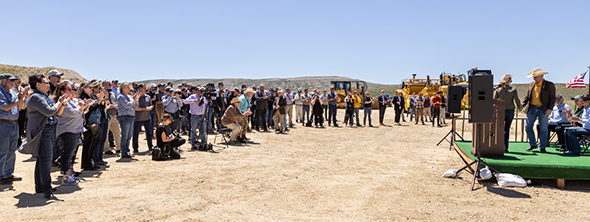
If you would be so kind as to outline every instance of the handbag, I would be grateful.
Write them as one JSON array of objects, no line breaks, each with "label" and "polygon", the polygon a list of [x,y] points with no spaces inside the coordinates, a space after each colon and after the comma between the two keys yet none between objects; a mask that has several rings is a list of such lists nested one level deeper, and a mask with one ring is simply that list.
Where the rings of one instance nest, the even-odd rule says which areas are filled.
[{"label": "handbag", "polygon": [[99,131],[101,130],[99,125],[95,123],[94,123],[89,126],[87,126],[87,130],[90,130],[94,136],[95,135],[96,135],[101,132]]},{"label": "handbag", "polygon": [[25,138],[18,150],[20,153],[25,154],[30,154],[33,156],[38,156],[39,152],[39,145],[42,135],[41,131],[44,129],[44,126],[47,121],[47,117],[44,120],[40,122],[40,124],[37,129],[37,131],[30,141],[29,141]]}]

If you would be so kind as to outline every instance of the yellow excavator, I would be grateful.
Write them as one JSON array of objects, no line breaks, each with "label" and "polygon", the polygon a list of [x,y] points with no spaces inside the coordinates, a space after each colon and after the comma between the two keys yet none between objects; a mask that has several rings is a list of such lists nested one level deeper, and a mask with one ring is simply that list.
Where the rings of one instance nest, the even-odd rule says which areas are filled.
[{"label": "yellow excavator", "polygon": [[[432,79],[427,75],[427,79],[420,79],[416,78],[416,74],[412,74],[413,78],[409,79],[402,80],[402,87],[401,91],[403,94],[406,100],[414,93],[423,93],[424,95],[429,94],[431,97],[435,92],[442,91],[444,96],[447,97],[447,91],[449,86],[458,85],[468,89],[468,83],[466,78],[464,74],[460,74],[456,75],[450,73],[442,72],[439,79]],[[462,105],[463,103],[462,109],[469,109],[468,96],[469,91],[467,89],[467,94],[463,96]]]}]

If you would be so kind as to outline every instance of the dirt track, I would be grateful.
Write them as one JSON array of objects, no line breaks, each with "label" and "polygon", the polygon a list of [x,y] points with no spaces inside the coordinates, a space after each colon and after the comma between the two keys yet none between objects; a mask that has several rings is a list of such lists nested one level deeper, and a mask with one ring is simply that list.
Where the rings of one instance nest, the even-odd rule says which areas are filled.
[{"label": "dirt track", "polygon": [[[332,128],[320,129],[298,126],[286,135],[277,135],[273,133],[250,133],[253,142],[242,146],[214,147],[219,153],[193,152],[188,145],[183,146],[182,160],[154,162],[145,151],[130,162],[122,162],[115,156],[106,157],[112,167],[102,171],[84,172],[82,176],[85,180],[77,187],[61,187],[56,179],[60,173],[55,167],[52,175],[60,201],[46,202],[41,194],[34,194],[33,170],[35,162],[25,155],[17,154],[16,175],[23,177],[23,181],[8,185],[0,185],[0,221],[36,220],[41,221],[225,221],[331,221],[428,220],[432,221],[451,220],[517,221],[570,220],[588,220],[590,213],[587,202],[590,198],[588,181],[566,182],[566,189],[558,189],[550,186],[554,181],[543,181],[546,185],[539,184],[526,188],[501,188],[492,183],[477,184],[477,191],[469,192],[470,176],[464,173],[462,179],[446,179],[439,176],[446,170],[460,168],[463,164],[456,153],[449,150],[447,145],[437,147],[436,143],[448,132],[449,127],[441,128],[405,123],[401,126],[392,126],[393,111],[390,107],[385,122],[389,127],[367,128]],[[378,110],[373,112],[373,125],[377,125]],[[339,118],[342,122],[343,114],[340,109]],[[213,143],[213,135],[208,138]]]}]

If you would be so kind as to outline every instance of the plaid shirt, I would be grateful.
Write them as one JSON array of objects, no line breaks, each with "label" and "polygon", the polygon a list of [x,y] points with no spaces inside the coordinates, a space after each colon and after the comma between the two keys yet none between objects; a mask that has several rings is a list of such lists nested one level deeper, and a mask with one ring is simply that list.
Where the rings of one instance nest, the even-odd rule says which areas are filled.
[{"label": "plaid shirt", "polygon": [[418,96],[420,97],[416,97],[415,99],[416,103],[416,108],[421,109],[419,108],[424,108],[424,103],[419,104],[418,102],[424,102],[424,97]]}]

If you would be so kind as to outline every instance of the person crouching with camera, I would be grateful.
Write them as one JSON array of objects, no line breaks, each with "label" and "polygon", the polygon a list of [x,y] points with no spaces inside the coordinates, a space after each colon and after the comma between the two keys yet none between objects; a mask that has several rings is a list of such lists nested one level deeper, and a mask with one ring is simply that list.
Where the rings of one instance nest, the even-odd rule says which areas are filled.
[{"label": "person crouching with camera", "polygon": [[168,125],[173,122],[173,116],[167,113],[163,113],[162,121],[158,126],[156,130],[157,147],[162,148],[169,144],[171,148],[177,149],[186,142],[186,140],[178,137],[171,132],[173,130],[171,130],[167,128]]},{"label": "person crouching with camera", "polygon": [[230,102],[231,104],[226,110],[224,114],[221,119],[221,124],[231,129],[232,131],[229,142],[229,143],[246,142],[241,139],[238,142],[237,137],[241,134],[242,128],[239,123],[239,121],[244,121],[244,117],[250,115],[252,112],[248,110],[243,114],[238,108],[241,101],[239,98],[233,98]]}]

